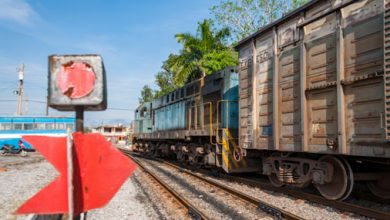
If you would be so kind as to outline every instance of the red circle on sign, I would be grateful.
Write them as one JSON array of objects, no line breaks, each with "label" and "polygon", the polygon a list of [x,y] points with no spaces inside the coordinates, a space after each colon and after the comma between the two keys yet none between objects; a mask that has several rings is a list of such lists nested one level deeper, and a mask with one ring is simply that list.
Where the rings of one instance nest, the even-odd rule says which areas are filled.
[{"label": "red circle on sign", "polygon": [[96,76],[91,66],[88,64],[81,62],[71,62],[61,66],[57,78],[57,84],[63,94],[73,99],[80,98],[84,97],[91,93],[94,88],[94,84]]}]

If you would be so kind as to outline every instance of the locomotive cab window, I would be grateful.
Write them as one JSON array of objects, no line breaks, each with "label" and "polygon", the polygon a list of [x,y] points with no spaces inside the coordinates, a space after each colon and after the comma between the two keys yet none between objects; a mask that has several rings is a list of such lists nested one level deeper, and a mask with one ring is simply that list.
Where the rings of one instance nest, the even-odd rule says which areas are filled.
[{"label": "locomotive cab window", "polygon": [[146,107],[142,108],[141,111],[140,116],[143,117],[147,117],[148,116],[148,112]]}]

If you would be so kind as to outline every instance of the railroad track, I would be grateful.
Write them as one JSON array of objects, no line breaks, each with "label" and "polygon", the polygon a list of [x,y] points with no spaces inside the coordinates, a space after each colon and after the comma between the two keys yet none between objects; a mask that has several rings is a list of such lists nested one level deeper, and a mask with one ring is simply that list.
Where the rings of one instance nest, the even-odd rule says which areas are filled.
[{"label": "railroad track", "polygon": [[[304,219],[294,214],[280,208],[272,205],[266,202],[240,192],[234,189],[217,182],[209,179],[187,170],[180,167],[176,165],[162,160],[158,160],[168,166],[179,171],[188,175],[204,183],[208,184],[217,188],[235,197],[240,199],[244,202],[251,204],[259,210],[278,219],[285,219],[299,220]],[[131,152],[123,149],[119,149],[134,160],[141,166],[142,166],[139,160],[133,156]]]},{"label": "railroad track", "polygon": [[[311,202],[320,204],[328,206],[344,211],[353,213],[371,218],[382,220],[386,220],[390,219],[390,213],[380,210],[370,208],[343,201],[339,201],[329,200],[319,195],[314,194],[300,191],[285,187],[278,188],[271,185],[271,184],[242,177],[234,176],[226,174],[219,174],[219,177],[251,186],[270,191],[272,191],[288,195],[298,199],[306,200]],[[171,163],[166,161],[158,159],[162,162],[167,163]],[[207,175],[204,171],[203,173]]]},{"label": "railroad track", "polygon": [[189,218],[192,218],[204,220],[210,219],[206,214],[199,210],[196,206],[192,204],[172,188],[159,177],[146,167],[136,158],[129,153],[121,149],[121,151],[127,155],[128,157],[132,158],[134,162],[136,162],[139,167],[158,184],[175,199],[176,203],[186,210],[186,212]]},{"label": "railroad track", "polygon": [[[220,178],[226,179],[262,189],[276,192],[285,194],[293,197],[299,199],[305,200],[316,203],[328,206],[335,208],[339,210],[353,213],[371,218],[378,219],[390,219],[390,213],[380,210],[374,209],[343,201],[334,201],[328,200],[318,195],[300,191],[284,187],[280,188],[277,188],[267,183],[256,181],[251,179],[224,174],[220,174]],[[196,176],[218,184],[220,184],[216,182],[208,179],[181,167],[177,166],[177,165],[161,159],[157,159],[157,160],[170,166],[180,170],[190,175]],[[248,196],[249,200],[252,200],[252,203],[257,202],[261,208],[261,201],[255,198]],[[238,192],[237,193],[242,195],[242,193]],[[246,194],[242,196],[247,196]]]},{"label": "railroad track", "polygon": [[354,213],[359,215],[368,217],[370,218],[387,220],[390,219],[390,213],[379,210],[357,205],[352,203],[350,203],[343,201],[338,201],[328,200],[318,195],[304,192],[283,187],[279,188],[275,187],[270,184],[241,177],[231,176],[225,174],[221,174],[222,178],[241,183],[266,190],[273,191],[281,193],[300,199],[305,200],[324,205],[328,206],[333,207],[340,210]]}]

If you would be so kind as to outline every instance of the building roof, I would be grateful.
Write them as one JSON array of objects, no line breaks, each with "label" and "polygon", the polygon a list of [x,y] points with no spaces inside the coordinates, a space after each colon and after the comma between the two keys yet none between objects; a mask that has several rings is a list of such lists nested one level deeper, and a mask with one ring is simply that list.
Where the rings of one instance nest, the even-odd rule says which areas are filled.
[{"label": "building roof", "polygon": [[103,128],[125,128],[128,126],[120,125],[101,125],[99,126],[98,126],[94,129]]}]

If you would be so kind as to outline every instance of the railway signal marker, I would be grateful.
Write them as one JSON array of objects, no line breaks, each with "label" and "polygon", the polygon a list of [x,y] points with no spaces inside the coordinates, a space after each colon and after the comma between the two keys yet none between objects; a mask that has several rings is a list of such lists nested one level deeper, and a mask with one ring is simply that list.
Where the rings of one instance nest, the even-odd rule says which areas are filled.
[{"label": "railway signal marker", "polygon": [[[72,177],[73,181],[73,213],[78,214],[93,209],[101,207],[108,203],[124,182],[136,168],[136,164],[111,145],[104,137],[99,134],[84,134],[80,132],[75,132],[73,136],[73,173]],[[25,214],[30,213],[45,214],[68,213],[69,209],[68,197],[68,177],[67,150],[67,137],[24,136],[23,139],[33,145],[60,173],[56,179],[17,209],[16,214]]]}]

